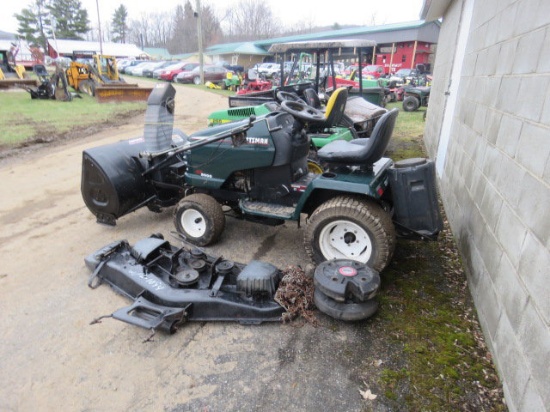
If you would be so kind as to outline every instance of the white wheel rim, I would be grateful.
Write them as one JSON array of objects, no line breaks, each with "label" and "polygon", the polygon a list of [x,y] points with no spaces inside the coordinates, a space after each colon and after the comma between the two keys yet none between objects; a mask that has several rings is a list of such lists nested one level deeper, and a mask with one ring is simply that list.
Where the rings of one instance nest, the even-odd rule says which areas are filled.
[{"label": "white wheel rim", "polygon": [[355,260],[364,263],[368,262],[372,254],[372,242],[368,232],[358,225],[352,222],[345,220],[338,220],[332,222],[323,228],[320,234],[319,241],[319,246],[322,254],[328,260],[345,258]]},{"label": "white wheel rim", "polygon": [[194,209],[186,209],[181,215],[180,219],[181,225],[185,232],[190,236],[194,238],[198,238],[205,234],[206,228],[206,220],[202,214],[198,211]]}]

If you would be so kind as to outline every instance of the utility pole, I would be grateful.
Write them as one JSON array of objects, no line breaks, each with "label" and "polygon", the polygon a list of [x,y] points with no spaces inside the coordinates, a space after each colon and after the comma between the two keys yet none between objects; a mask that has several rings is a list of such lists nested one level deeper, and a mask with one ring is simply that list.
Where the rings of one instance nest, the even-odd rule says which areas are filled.
[{"label": "utility pole", "polygon": [[99,37],[100,51],[100,55],[103,55],[102,42],[102,34],[100,18],[99,7],[99,0],[96,0],[96,4],[98,23]]},{"label": "utility pole", "polygon": [[201,11],[200,0],[196,0],[196,9],[195,16],[197,19],[197,24],[198,46],[199,57],[200,73],[200,78],[201,84],[204,84],[204,60],[203,53],[202,34]]}]

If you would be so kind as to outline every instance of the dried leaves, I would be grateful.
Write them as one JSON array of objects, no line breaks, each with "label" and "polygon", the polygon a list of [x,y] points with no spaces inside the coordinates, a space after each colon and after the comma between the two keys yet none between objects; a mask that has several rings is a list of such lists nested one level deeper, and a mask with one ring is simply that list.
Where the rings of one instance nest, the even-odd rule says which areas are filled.
[{"label": "dried leaves", "polygon": [[283,322],[290,321],[300,316],[314,326],[318,326],[318,321],[314,314],[315,307],[314,302],[314,285],[313,278],[307,276],[302,268],[298,266],[290,266],[282,271],[283,277],[280,283],[274,298],[276,302],[280,304],[286,311],[283,315]]}]

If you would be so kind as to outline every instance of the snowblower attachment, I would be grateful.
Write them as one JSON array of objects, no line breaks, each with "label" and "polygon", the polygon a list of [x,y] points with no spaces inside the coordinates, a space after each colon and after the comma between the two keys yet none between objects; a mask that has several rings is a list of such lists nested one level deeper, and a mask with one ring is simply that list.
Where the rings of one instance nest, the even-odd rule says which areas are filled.
[{"label": "snowblower attachment", "polygon": [[140,152],[156,152],[181,145],[185,140],[185,136],[181,134],[173,134],[173,121],[175,89],[170,84],[161,84],[153,90],[149,97],[145,120],[144,136],[137,138],[88,149],[83,152],[81,191],[85,204],[96,216],[99,223],[114,225],[116,219],[141,207],[157,199],[159,192],[151,182],[144,177],[144,172],[149,166],[147,160],[140,157]]}]

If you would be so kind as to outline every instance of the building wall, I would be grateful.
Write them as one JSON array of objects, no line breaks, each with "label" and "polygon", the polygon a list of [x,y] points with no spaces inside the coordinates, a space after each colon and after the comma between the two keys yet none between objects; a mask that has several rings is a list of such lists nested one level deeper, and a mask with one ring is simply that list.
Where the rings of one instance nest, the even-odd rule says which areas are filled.
[{"label": "building wall", "polygon": [[[467,268],[469,285],[487,341],[502,379],[508,405],[511,411],[550,411],[550,75],[550,1],[540,0],[453,0],[444,15],[434,65],[434,77],[425,131],[425,141],[430,156],[442,162],[439,185],[446,213]],[[450,106],[451,74],[461,26],[465,24],[465,11],[470,1],[473,9],[458,86],[455,111],[447,114],[452,120],[449,136],[442,135],[446,105]],[[448,136],[447,150],[440,148]]]},{"label": "building wall", "polygon": [[[383,65],[386,73],[394,73],[400,69],[409,69],[414,68],[419,64],[430,65],[430,57],[433,45],[429,43],[422,42],[418,42],[415,50],[414,41],[395,43],[393,58],[391,52],[392,44],[382,44],[377,46],[376,63],[378,65]],[[391,71],[390,68],[390,61],[391,63]]]}]

